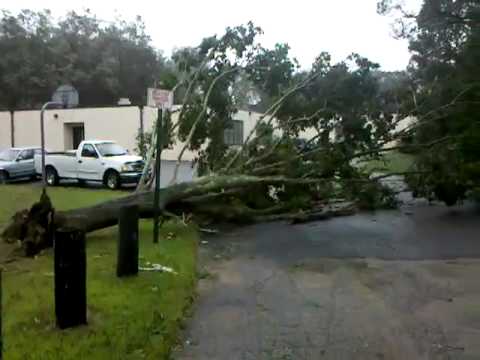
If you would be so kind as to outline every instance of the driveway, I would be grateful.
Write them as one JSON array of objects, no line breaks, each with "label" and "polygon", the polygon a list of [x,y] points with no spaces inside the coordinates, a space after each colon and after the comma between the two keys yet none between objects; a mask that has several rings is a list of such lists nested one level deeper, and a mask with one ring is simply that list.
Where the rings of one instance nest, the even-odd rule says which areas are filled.
[{"label": "driveway", "polygon": [[480,359],[480,259],[480,215],[471,207],[448,208],[421,204],[394,211],[363,214],[310,224],[293,226],[282,223],[264,224],[243,228],[204,240],[201,250],[202,279],[199,283],[199,296],[193,316],[188,323],[183,348],[174,355],[178,359],[452,359]]}]

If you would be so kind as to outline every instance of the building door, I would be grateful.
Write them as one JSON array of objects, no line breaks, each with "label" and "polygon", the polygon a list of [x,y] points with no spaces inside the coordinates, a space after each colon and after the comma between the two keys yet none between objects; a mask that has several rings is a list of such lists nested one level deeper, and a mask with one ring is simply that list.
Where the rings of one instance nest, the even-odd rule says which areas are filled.
[{"label": "building door", "polygon": [[73,142],[72,140],[73,148],[76,149],[77,149],[82,141],[85,139],[84,136],[84,126],[82,125],[78,126],[76,126],[72,128]]}]

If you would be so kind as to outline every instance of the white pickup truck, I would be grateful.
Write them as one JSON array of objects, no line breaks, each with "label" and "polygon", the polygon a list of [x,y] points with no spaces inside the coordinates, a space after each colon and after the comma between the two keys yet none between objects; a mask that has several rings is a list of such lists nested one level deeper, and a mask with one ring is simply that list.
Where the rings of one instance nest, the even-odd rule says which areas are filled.
[{"label": "white pickup truck", "polygon": [[[51,186],[57,185],[60,179],[75,179],[82,183],[86,181],[97,181],[101,182],[110,189],[117,189],[121,184],[132,183],[137,183],[141,176],[144,166],[144,162],[141,157],[128,154],[127,150],[112,141],[93,140],[81,142],[77,150],[72,150],[64,152],[53,152],[47,153],[45,157],[46,177],[47,184]],[[37,174],[42,174],[41,155],[35,155],[35,169]]]}]

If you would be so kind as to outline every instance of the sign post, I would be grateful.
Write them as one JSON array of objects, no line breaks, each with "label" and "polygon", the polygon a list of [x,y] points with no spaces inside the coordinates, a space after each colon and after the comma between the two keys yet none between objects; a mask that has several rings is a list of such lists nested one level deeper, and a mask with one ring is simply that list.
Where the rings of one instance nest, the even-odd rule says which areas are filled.
[{"label": "sign post", "polygon": [[173,92],[168,90],[155,88],[149,88],[147,91],[147,105],[157,107],[158,109],[158,113],[156,125],[156,140],[155,173],[154,206],[154,227],[153,242],[158,244],[159,238],[159,227],[160,205],[161,166],[161,155],[163,148],[165,126],[164,123],[164,119],[167,109],[171,108],[173,104]]},{"label": "sign post", "polygon": [[155,179],[154,202],[154,237],[153,242],[158,244],[159,236],[159,230],[160,200],[160,196],[161,158],[161,154],[163,146],[162,136],[163,128],[163,115],[164,113],[163,108],[158,109],[158,114],[156,126],[156,146],[155,169]]}]

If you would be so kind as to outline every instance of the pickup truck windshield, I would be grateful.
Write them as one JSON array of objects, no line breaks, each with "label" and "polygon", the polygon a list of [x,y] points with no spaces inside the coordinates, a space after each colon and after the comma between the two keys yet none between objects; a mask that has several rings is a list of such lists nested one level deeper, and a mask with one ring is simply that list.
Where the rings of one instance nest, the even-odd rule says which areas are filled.
[{"label": "pickup truck windshield", "polygon": [[96,146],[100,154],[105,157],[126,155],[128,153],[127,152],[124,148],[117,144],[113,143],[98,143],[100,144],[96,144]]},{"label": "pickup truck windshield", "polygon": [[5,161],[14,161],[19,153],[21,151],[19,150],[8,149],[0,152],[0,160]]}]

